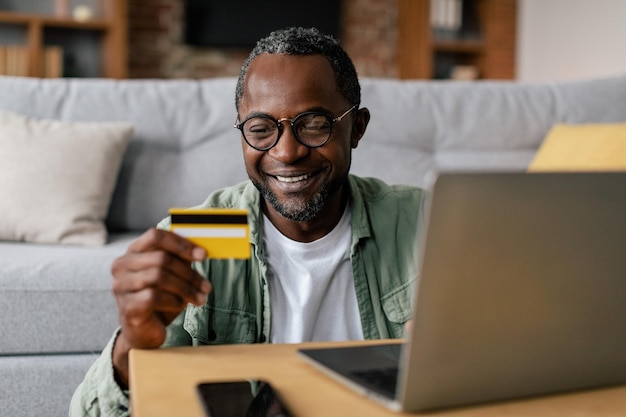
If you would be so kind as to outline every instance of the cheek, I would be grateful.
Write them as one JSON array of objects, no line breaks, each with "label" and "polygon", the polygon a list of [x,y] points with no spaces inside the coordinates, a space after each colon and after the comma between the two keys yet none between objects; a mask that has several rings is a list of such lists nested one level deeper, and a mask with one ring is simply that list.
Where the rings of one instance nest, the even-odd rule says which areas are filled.
[{"label": "cheek", "polygon": [[338,144],[340,143],[342,147],[346,147],[351,148],[355,147],[354,145],[354,141],[352,133],[353,133],[353,127],[351,123],[346,123],[339,126],[333,128],[333,136],[335,136]]},{"label": "cheek", "polygon": [[345,163],[349,164],[351,156],[352,149],[355,147],[351,136],[351,130],[350,125],[346,127],[342,128],[338,135],[334,138],[335,140],[333,149],[333,153],[336,160],[345,160]]},{"label": "cheek", "polygon": [[349,142],[343,137],[343,142],[334,144],[333,148],[324,149],[323,156],[325,159],[331,162],[335,170],[341,172],[345,170],[350,165],[351,157],[351,153],[352,149]]},{"label": "cheek", "polygon": [[244,161],[245,166],[248,173],[255,172],[258,170],[257,167],[261,157],[260,153],[251,148],[243,139],[241,140],[242,146],[242,153]]}]

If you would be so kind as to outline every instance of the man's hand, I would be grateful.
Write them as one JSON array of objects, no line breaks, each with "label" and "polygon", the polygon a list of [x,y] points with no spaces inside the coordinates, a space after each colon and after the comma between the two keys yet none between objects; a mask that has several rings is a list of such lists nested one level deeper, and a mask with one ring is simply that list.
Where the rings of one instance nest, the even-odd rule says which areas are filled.
[{"label": "man's hand", "polygon": [[411,333],[412,331],[413,321],[414,320],[410,319],[408,321],[404,323],[404,328],[405,336]]},{"label": "man's hand", "polygon": [[166,327],[181,313],[188,303],[202,305],[211,289],[211,284],[191,268],[191,262],[203,260],[207,255],[204,249],[171,232],[154,229],[150,229],[130,245],[124,255],[114,261],[112,266],[113,282],[113,291],[117,302],[121,326],[121,332],[114,346],[113,361],[119,383],[126,386],[128,382],[128,353],[131,348],[157,348],[164,342],[166,335]]}]

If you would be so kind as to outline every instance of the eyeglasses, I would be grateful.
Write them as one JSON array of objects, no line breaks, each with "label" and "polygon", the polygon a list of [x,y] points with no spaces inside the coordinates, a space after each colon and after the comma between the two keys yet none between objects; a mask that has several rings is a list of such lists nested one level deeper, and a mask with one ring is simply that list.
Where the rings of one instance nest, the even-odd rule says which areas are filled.
[{"label": "eyeglasses", "polygon": [[288,122],[291,126],[295,137],[300,143],[310,148],[315,148],[323,146],[330,139],[333,124],[340,121],[353,110],[359,106],[355,104],[338,117],[333,118],[327,114],[315,111],[302,112],[292,119],[284,118],[277,120],[270,116],[266,115],[257,115],[249,117],[240,123],[233,126],[240,130],[246,143],[253,148],[260,151],[267,151],[276,145],[283,132],[283,122]]}]

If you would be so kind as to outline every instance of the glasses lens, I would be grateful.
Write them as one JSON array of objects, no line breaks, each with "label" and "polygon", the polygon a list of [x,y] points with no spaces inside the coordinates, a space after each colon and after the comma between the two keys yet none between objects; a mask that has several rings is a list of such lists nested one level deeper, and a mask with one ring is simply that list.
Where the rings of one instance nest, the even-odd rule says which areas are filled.
[{"label": "glasses lens", "polygon": [[246,140],[252,145],[258,148],[263,148],[270,147],[275,141],[278,135],[278,127],[274,121],[268,118],[262,117],[253,117],[245,122],[242,127],[243,134]]},{"label": "glasses lens", "polygon": [[307,113],[301,115],[294,120],[293,124],[299,138],[305,145],[314,147],[324,144],[328,139],[331,133],[332,120],[327,115],[314,113]]}]

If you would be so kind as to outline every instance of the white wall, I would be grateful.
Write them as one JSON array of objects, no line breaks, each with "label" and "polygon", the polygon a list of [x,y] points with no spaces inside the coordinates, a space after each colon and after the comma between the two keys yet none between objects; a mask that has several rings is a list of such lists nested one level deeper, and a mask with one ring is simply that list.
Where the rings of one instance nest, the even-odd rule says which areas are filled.
[{"label": "white wall", "polygon": [[518,0],[518,8],[517,80],[531,82],[554,81],[612,75],[626,72],[626,0]]}]

